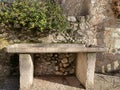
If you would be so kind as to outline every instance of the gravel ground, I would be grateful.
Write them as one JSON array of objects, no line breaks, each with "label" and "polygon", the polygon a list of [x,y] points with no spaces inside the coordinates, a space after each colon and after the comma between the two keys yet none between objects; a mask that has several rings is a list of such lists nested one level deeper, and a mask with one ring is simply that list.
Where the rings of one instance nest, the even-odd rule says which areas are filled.
[{"label": "gravel ground", "polygon": [[[76,77],[72,76],[63,77],[53,76],[55,77],[51,76],[47,77],[47,76],[45,77],[35,77],[33,85],[31,89],[32,90],[85,90],[79,82]],[[95,76],[95,90],[120,90],[120,77],[116,76],[105,75],[97,74]],[[12,78],[10,78],[3,82],[4,81],[1,81],[0,86],[0,90],[19,90],[19,82],[17,81],[20,81],[16,78],[10,77]]]}]

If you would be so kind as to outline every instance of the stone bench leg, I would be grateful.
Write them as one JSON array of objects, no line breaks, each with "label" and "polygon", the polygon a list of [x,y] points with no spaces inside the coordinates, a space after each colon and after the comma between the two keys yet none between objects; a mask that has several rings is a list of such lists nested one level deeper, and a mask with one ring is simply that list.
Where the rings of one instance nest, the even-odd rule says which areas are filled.
[{"label": "stone bench leg", "polygon": [[32,55],[28,54],[19,54],[20,70],[20,90],[26,90],[30,89],[30,88],[33,83],[33,64]]},{"label": "stone bench leg", "polygon": [[94,88],[94,75],[95,67],[96,57],[96,53],[78,53],[76,65],[76,76],[81,83],[85,88],[89,90],[93,90]]}]

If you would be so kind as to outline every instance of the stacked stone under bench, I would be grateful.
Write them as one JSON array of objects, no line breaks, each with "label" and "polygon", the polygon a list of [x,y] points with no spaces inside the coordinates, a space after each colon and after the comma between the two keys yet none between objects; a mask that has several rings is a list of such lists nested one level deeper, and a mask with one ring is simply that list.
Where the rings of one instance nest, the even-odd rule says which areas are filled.
[{"label": "stacked stone under bench", "polygon": [[34,75],[33,76],[34,70],[33,58],[32,57],[34,53],[77,53],[76,71],[76,76],[83,86],[87,89],[94,89],[94,73],[95,69],[96,55],[97,52],[101,52],[106,51],[106,48],[94,47],[86,47],[82,46],[79,44],[16,44],[8,46],[7,46],[5,50],[9,53],[17,53],[19,54],[20,70],[20,90],[26,90],[30,89],[33,83],[33,79]]}]

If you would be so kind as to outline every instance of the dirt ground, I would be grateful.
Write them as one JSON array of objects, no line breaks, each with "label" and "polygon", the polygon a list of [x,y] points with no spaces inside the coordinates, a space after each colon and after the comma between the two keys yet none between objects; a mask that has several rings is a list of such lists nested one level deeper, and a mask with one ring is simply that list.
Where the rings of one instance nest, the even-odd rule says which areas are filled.
[{"label": "dirt ground", "polygon": [[[79,82],[75,76],[60,77],[56,76],[56,77],[51,76],[47,77],[47,76],[45,77],[35,77],[33,85],[31,89],[32,90],[85,90]],[[112,76],[108,75],[96,74],[95,77],[95,89],[93,90],[120,90],[120,77],[118,76]],[[19,90],[19,80],[16,78],[10,77],[10,78],[4,81],[5,82],[1,81],[0,86],[0,90]]]}]

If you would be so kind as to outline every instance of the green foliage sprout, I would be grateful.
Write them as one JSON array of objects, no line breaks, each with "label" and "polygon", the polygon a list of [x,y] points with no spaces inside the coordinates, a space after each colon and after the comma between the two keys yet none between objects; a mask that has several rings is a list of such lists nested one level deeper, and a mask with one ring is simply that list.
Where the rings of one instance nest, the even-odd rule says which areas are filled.
[{"label": "green foliage sprout", "polygon": [[0,2],[0,25],[5,27],[6,30],[24,30],[29,31],[27,30],[37,31],[35,30],[42,32],[45,30],[59,30],[61,31],[66,29],[67,25],[67,21],[61,10],[60,6],[56,4],[53,0],[22,0],[18,0],[10,3],[6,2]]}]

